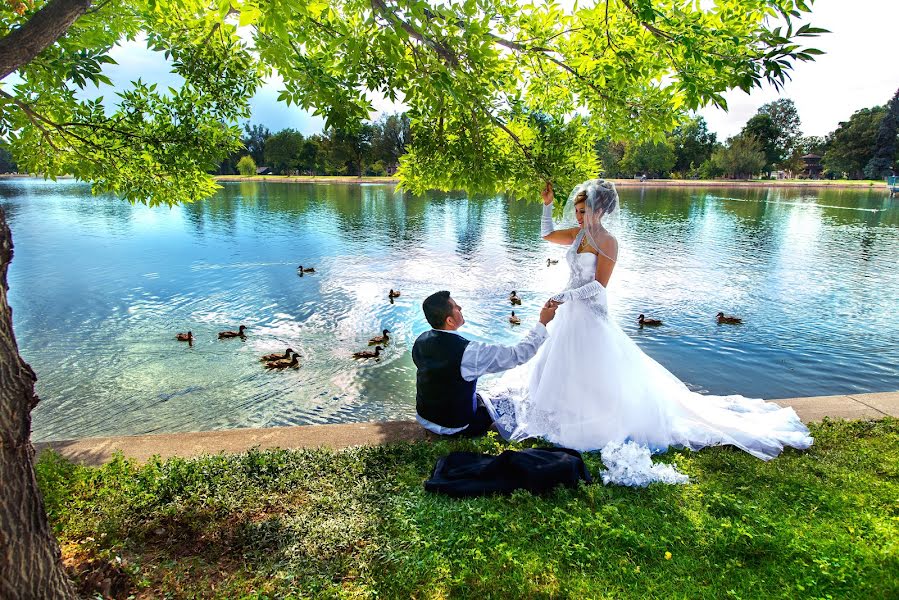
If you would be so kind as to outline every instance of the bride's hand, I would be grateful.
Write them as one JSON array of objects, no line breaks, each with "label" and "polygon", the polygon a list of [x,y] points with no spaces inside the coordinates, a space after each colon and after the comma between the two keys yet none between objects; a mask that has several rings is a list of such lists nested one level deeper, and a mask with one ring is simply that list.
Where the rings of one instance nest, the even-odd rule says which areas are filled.
[{"label": "bride's hand", "polygon": [[554,193],[551,181],[547,181],[544,189],[541,193],[541,197],[543,201],[544,205],[551,205],[554,200]]}]

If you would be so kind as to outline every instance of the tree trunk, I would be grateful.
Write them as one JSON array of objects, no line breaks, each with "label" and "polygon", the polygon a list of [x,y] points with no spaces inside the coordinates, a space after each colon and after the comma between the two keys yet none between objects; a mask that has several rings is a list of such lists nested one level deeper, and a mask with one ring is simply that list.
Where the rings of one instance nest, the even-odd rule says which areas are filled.
[{"label": "tree trunk", "polygon": [[31,411],[39,400],[34,392],[35,374],[20,356],[12,328],[12,313],[7,300],[7,270],[13,255],[11,234],[0,207],[0,598],[7,600],[74,598],[75,592],[65,574],[60,558],[60,549],[51,531],[34,472],[34,450],[30,442]]},{"label": "tree trunk", "polygon": [[92,0],[51,0],[20,27],[13,29],[6,35],[0,39],[0,80],[28,63],[65,33],[78,17],[88,10]]}]

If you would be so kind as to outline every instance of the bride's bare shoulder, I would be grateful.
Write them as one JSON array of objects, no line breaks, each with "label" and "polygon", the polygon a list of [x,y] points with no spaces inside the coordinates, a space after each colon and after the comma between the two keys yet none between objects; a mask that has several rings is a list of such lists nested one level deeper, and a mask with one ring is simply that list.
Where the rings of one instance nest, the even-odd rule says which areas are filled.
[{"label": "bride's bare shoulder", "polygon": [[617,260],[618,252],[618,240],[612,234],[608,234],[597,240],[599,247],[599,253],[614,261]]}]

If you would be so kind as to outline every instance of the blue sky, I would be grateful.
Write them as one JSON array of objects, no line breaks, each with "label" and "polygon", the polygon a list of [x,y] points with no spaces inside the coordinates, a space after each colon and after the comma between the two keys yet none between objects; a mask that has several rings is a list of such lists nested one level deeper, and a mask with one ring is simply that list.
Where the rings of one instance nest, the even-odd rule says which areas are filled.
[{"label": "blue sky", "polygon": [[[738,90],[726,94],[729,111],[706,107],[700,111],[721,141],[737,133],[762,104],[784,97],[793,99],[797,106],[805,135],[823,136],[832,131],[856,110],[887,102],[899,87],[899,71],[896,67],[897,49],[895,45],[899,23],[899,0],[816,0],[811,23],[829,29],[832,33],[821,36],[812,44],[826,52],[814,62],[797,65],[782,94],[769,87],[753,90],[750,96]],[[290,126],[308,135],[322,130],[323,120],[295,107],[290,107],[276,101],[281,81],[275,77],[267,81],[252,100],[252,123],[262,123],[274,132]],[[148,51],[141,43],[130,43],[114,49],[113,55],[119,64],[107,70],[116,87],[125,88],[137,75],[145,81],[157,82],[163,85],[177,85],[179,80],[168,72],[168,67],[159,54]],[[372,118],[383,112],[393,112],[404,108],[379,98],[371,98],[376,110]],[[109,89],[89,92],[89,96],[112,96]]]}]

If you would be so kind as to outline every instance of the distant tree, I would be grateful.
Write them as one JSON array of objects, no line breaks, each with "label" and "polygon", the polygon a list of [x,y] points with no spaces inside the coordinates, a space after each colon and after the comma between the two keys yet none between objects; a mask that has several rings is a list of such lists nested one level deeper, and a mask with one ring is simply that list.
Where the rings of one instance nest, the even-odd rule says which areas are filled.
[{"label": "distant tree", "polygon": [[717,163],[714,158],[715,156],[715,152],[724,147],[722,144],[716,144],[711,156],[698,167],[695,174],[702,179],[713,179],[722,176],[724,172]]},{"label": "distant tree", "polygon": [[662,142],[649,142],[637,144],[628,144],[620,164],[620,170],[624,175],[629,177],[638,174],[645,174],[652,177],[667,177],[675,163],[675,155],[671,143],[667,140]]},{"label": "distant tree", "polygon": [[778,160],[773,165],[778,168],[785,168],[784,161],[788,161],[792,155],[796,144],[802,135],[800,118],[794,102],[789,99],[784,98],[764,105],[758,109],[758,113],[770,116],[777,132],[774,143],[778,153]]},{"label": "distant tree", "polygon": [[268,138],[265,144],[265,160],[277,173],[288,175],[299,168],[301,150],[303,146],[304,138],[300,132],[294,129],[288,128],[277,133]]},{"label": "distant tree", "polygon": [[364,123],[354,130],[332,129],[326,132],[331,143],[331,155],[332,163],[347,174],[362,176],[365,170],[365,165],[370,154],[372,139],[375,127],[369,123]]},{"label": "distant tree", "polygon": [[845,122],[840,122],[836,130],[827,136],[827,148],[824,154],[823,165],[826,171],[836,177],[847,177],[851,179],[860,179],[864,177],[864,168],[875,155],[877,135],[881,123],[887,112],[886,108],[882,106],[858,110]]},{"label": "distant tree", "polygon": [[12,155],[4,146],[0,145],[0,173],[13,173],[18,171],[17,166]]},{"label": "distant tree", "polygon": [[240,174],[244,176],[252,176],[256,174],[257,165],[251,156],[245,155],[238,161],[237,165],[237,169]]},{"label": "distant tree", "polygon": [[894,173],[899,159],[897,152],[897,128],[899,128],[899,89],[888,105],[888,109],[881,121],[876,138],[874,155],[864,168],[865,176],[869,179],[878,179]]},{"label": "distant tree", "polygon": [[267,140],[273,135],[269,129],[260,124],[254,125],[247,123],[244,127],[245,135],[242,136],[242,141],[245,149],[249,154],[257,165],[262,164],[265,159],[265,148]]},{"label": "distant tree", "polygon": [[600,164],[603,175],[607,178],[613,178],[622,176],[620,164],[626,150],[626,144],[623,142],[616,142],[606,138],[602,138],[595,143],[595,151]]},{"label": "distant tree", "polygon": [[761,169],[754,172],[764,172],[770,174],[776,164],[779,164],[784,159],[778,146],[779,131],[771,116],[764,113],[759,113],[748,120],[741,133],[742,138],[750,137],[755,139],[764,155],[765,161]]},{"label": "distant tree", "polygon": [[330,174],[332,165],[330,157],[330,141],[325,134],[315,134],[306,138],[303,149],[301,153],[301,167],[306,173],[322,175]]},{"label": "distant tree", "polygon": [[697,168],[710,158],[717,142],[716,134],[708,131],[707,123],[702,116],[695,116],[677,127],[669,136],[669,140],[674,152],[675,160],[672,170],[685,176],[692,170]]},{"label": "distant tree", "polygon": [[367,165],[365,171],[365,175],[370,176],[383,176],[387,175],[387,171],[385,166],[382,160],[376,160],[376,161]]},{"label": "distant tree", "polygon": [[766,157],[758,140],[749,135],[740,134],[727,140],[726,145],[717,149],[713,152],[712,159],[716,167],[729,177],[735,179],[747,179],[760,172],[766,165]]},{"label": "distant tree", "polygon": [[371,145],[371,161],[376,162],[381,161],[384,171],[391,174],[395,172],[399,166],[400,157],[406,153],[406,148],[411,142],[410,119],[403,113],[399,114],[383,115],[373,126]]}]

